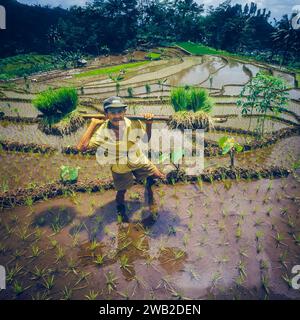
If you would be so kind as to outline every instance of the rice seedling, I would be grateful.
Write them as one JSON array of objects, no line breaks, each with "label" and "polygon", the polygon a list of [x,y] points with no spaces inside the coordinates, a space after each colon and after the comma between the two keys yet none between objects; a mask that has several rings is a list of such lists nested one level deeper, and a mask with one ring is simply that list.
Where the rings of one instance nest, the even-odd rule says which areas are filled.
[{"label": "rice seedling", "polygon": [[300,245],[300,233],[296,234],[293,234],[293,238],[294,240],[297,245]]},{"label": "rice seedling", "polygon": [[29,279],[34,280],[38,280],[45,277],[48,273],[50,271],[45,268],[40,268],[37,266],[35,266],[34,270],[30,273],[32,273],[32,277]]},{"label": "rice seedling", "polygon": [[264,237],[264,232],[261,230],[257,230],[255,235],[256,239],[257,242]]},{"label": "rice seedling", "polygon": [[91,273],[90,272],[80,271],[78,275],[78,279],[74,285],[75,288],[77,285],[83,281],[88,281],[88,277],[89,277]]},{"label": "rice seedling", "polygon": [[57,248],[58,244],[58,241],[54,239],[49,238],[50,244],[52,249],[53,247],[53,249]]},{"label": "rice seedling", "polygon": [[272,207],[269,207],[266,213],[267,216],[271,216],[271,213],[273,209]]},{"label": "rice seedling", "polygon": [[85,295],[85,298],[88,300],[96,300],[99,295],[99,292],[92,290],[91,289],[87,295]]},{"label": "rice seedling", "polygon": [[285,216],[286,215],[288,211],[287,208],[283,208],[280,210],[280,214],[283,216]]},{"label": "rice seedling", "polygon": [[288,220],[287,225],[292,229],[296,228],[295,227],[295,220],[289,215],[287,216]]},{"label": "rice seedling", "polygon": [[106,279],[106,285],[109,295],[114,290],[116,290],[117,282],[118,278],[116,276],[113,272],[114,271],[109,270],[108,272],[104,274],[104,275]]},{"label": "rice seedling", "polygon": [[254,225],[255,227],[260,226],[265,222],[261,219],[259,218],[258,217],[255,221]]},{"label": "rice seedling", "polygon": [[215,259],[215,262],[219,264],[224,264],[229,262],[229,257],[226,255],[224,255],[220,257]]},{"label": "rice seedling", "polygon": [[35,237],[35,241],[39,241],[41,238],[43,234],[43,231],[38,227],[36,227],[34,233]]},{"label": "rice seedling", "polygon": [[16,282],[15,280],[12,286],[12,289],[15,295],[18,296],[28,289],[29,287],[30,289],[30,286],[24,287],[22,283],[16,280]]},{"label": "rice seedling", "polygon": [[287,265],[287,261],[286,260],[288,255],[288,251],[285,250],[285,251],[280,254],[279,259],[280,264],[287,270],[288,269]]},{"label": "rice seedling", "polygon": [[89,246],[89,250],[91,251],[95,251],[97,248],[101,246],[102,245],[98,242],[96,241],[98,240],[92,240],[92,241]]},{"label": "rice seedling", "polygon": [[44,251],[40,249],[38,245],[32,245],[31,248],[31,256],[30,254],[29,258],[36,258]]},{"label": "rice seedling", "polygon": [[269,295],[270,290],[269,289],[269,279],[267,275],[262,274],[261,277],[261,282],[262,286],[266,293],[266,295]]},{"label": "rice seedling", "polygon": [[106,255],[105,255],[100,254],[96,255],[94,262],[97,266],[100,266],[104,264],[104,259]]},{"label": "rice seedling", "polygon": [[200,275],[192,268],[188,268],[188,269],[187,271],[190,276],[192,280],[196,280],[196,281],[200,280]]},{"label": "rice seedling", "polygon": [[174,249],[172,250],[174,257],[170,260],[172,260],[176,261],[181,259],[185,256],[185,252],[183,250],[179,249]]},{"label": "rice seedling", "polygon": [[77,265],[78,265],[76,260],[75,259],[71,257],[69,260],[68,258],[67,267],[64,271],[66,276],[71,272],[75,274],[77,274],[77,270],[76,269]]},{"label": "rice seedling", "polygon": [[247,249],[243,248],[240,248],[239,253],[240,255],[244,257],[248,257],[248,254]]},{"label": "rice seedling", "polygon": [[146,282],[143,278],[136,275],[132,278],[132,281],[136,282],[135,283],[135,285],[132,292],[131,296],[133,297],[135,294],[137,288],[140,287],[138,288],[143,288],[145,290],[149,290],[149,289]]},{"label": "rice seedling", "polygon": [[18,236],[19,236],[22,241],[26,241],[33,233],[30,233],[28,227],[26,226],[20,229],[19,230]]},{"label": "rice seedling", "polygon": [[235,280],[234,280],[238,287],[239,286],[243,286],[243,284],[244,284],[246,280],[244,276],[239,275]]},{"label": "rice seedling", "polygon": [[244,279],[248,278],[247,277],[246,267],[244,262],[241,259],[238,263],[238,270],[240,277],[242,277]]},{"label": "rice seedling", "polygon": [[260,269],[263,270],[268,270],[269,269],[269,265],[268,265],[267,261],[266,261],[262,259],[260,261]]},{"label": "rice seedling", "polygon": [[120,268],[126,271],[131,274],[133,272],[129,269],[133,267],[131,266],[133,265],[129,264],[129,260],[128,256],[126,256],[125,254],[121,256],[119,260],[120,266]]},{"label": "rice seedling", "polygon": [[216,272],[213,274],[212,281],[212,285],[211,289],[213,289],[216,285],[218,281],[222,279],[222,277],[220,273],[221,272]]},{"label": "rice seedling", "polygon": [[191,231],[193,227],[193,223],[191,220],[188,224],[188,230]]},{"label": "rice seedling", "polygon": [[293,287],[292,282],[292,278],[291,278],[286,274],[285,274],[281,276],[284,281],[288,286],[291,290]]},{"label": "rice seedling", "polygon": [[0,242],[0,254],[4,254],[2,255],[6,254],[6,253],[8,250],[8,248],[4,243]]},{"label": "rice seedling", "polygon": [[6,280],[8,284],[12,282],[15,278],[17,276],[21,274],[21,271],[23,268],[24,267],[17,264],[15,266],[11,268],[7,267],[6,274]]},{"label": "rice seedling", "polygon": [[285,240],[284,235],[278,232],[277,232],[275,237],[272,237],[275,239],[276,243],[276,247],[280,246],[278,245],[283,245],[287,246],[284,242],[283,244],[283,240]]},{"label": "rice seedling", "polygon": [[270,181],[268,185],[267,189],[268,193],[271,189],[272,191],[273,181]]},{"label": "rice seedling", "polygon": [[257,244],[256,250],[257,248],[256,252],[257,250],[257,254],[261,253],[263,249],[263,245],[259,242]]},{"label": "rice seedling", "polygon": [[185,248],[188,244],[189,238],[190,237],[186,234],[184,234],[183,239],[183,244]]},{"label": "rice seedling", "polygon": [[72,298],[73,290],[69,288],[66,286],[65,285],[64,290],[63,288],[61,295],[62,293],[62,300],[70,300]]},{"label": "rice seedling", "polygon": [[21,258],[24,253],[25,252],[20,251],[22,250],[16,249],[15,249],[12,254],[12,258],[9,262],[9,263],[15,260],[17,260]]},{"label": "rice seedling", "polygon": [[63,247],[62,248],[59,244],[57,247],[57,250],[55,256],[56,260],[55,261],[56,263],[60,261],[64,258],[65,254]]},{"label": "rice seedling", "polygon": [[225,222],[222,220],[220,220],[218,224],[218,228],[220,232],[223,232],[225,229]]},{"label": "rice seedling", "polygon": [[55,278],[54,275],[49,275],[48,277],[44,278],[43,279],[43,286],[44,286],[46,290],[50,291],[54,287],[55,281],[54,283]]},{"label": "rice seedling", "polygon": [[235,233],[235,236],[237,240],[240,240],[242,236],[242,230],[240,226],[238,226]]}]

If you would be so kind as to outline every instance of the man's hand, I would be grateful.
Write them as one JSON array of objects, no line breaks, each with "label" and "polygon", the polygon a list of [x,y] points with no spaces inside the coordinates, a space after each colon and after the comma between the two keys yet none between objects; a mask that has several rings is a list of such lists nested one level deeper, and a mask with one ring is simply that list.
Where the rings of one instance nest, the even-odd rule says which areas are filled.
[{"label": "man's hand", "polygon": [[95,125],[95,126],[100,125],[104,122],[104,120],[95,118],[92,118],[91,121],[91,123]]},{"label": "man's hand", "polygon": [[153,122],[153,120],[154,114],[150,113],[146,113],[145,115],[144,113],[145,123],[148,124],[152,124]]},{"label": "man's hand", "polygon": [[166,179],[166,175],[157,168],[156,169],[153,175],[158,178],[162,179],[162,180]]}]

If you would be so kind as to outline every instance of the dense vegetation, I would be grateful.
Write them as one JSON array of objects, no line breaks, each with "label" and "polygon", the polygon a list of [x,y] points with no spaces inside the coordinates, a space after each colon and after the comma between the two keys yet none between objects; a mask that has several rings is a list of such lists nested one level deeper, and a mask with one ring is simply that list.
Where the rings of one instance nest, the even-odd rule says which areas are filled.
[{"label": "dense vegetation", "polygon": [[7,12],[7,30],[1,30],[0,44],[2,57],[25,53],[34,52],[42,54],[59,54],[64,51],[96,55],[122,51],[142,45],[149,46],[190,40],[221,50],[243,54],[252,54],[263,57],[266,61],[288,64],[298,67],[299,62],[300,32],[293,29],[287,16],[283,16],[281,20],[271,23],[270,11],[258,9],[255,3],[248,5],[232,4],[229,0],[222,3],[217,7],[211,7],[205,15],[204,6],[192,0],[151,0],[147,1],[127,0],[96,0],[83,7],[73,6],[68,10],[37,6],[27,6],[19,3],[14,0],[2,0]]}]

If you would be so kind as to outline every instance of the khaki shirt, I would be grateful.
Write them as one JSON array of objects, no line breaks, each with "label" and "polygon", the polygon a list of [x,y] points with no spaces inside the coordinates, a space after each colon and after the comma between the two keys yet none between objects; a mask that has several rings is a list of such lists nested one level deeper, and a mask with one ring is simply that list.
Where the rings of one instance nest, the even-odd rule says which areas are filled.
[{"label": "khaki shirt", "polygon": [[146,133],[146,126],[139,120],[131,120],[125,117],[124,118],[124,126],[123,137],[120,137],[119,141],[117,140],[114,131],[110,127],[110,123],[108,119],[101,125],[93,135],[89,143],[88,148],[97,147],[97,151],[96,155],[97,161],[101,164],[111,164],[111,170],[116,173],[125,173],[142,168],[146,165],[149,165],[150,161],[143,153],[139,142]]}]

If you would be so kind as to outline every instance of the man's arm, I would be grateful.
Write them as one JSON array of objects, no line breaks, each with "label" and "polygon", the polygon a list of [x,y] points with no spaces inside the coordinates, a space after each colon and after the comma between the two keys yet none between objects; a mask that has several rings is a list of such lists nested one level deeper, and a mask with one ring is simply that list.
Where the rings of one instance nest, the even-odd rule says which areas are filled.
[{"label": "man's arm", "polygon": [[154,115],[151,113],[146,113],[148,114],[144,114],[145,121],[144,121],[146,125],[146,135],[141,139],[145,142],[146,142],[150,141],[152,132],[152,125],[153,121],[152,119]]},{"label": "man's arm", "polygon": [[104,120],[100,120],[98,119],[92,118],[91,122],[89,126],[76,147],[79,151],[85,151],[88,147],[90,140],[96,129],[96,128],[104,122]]}]

